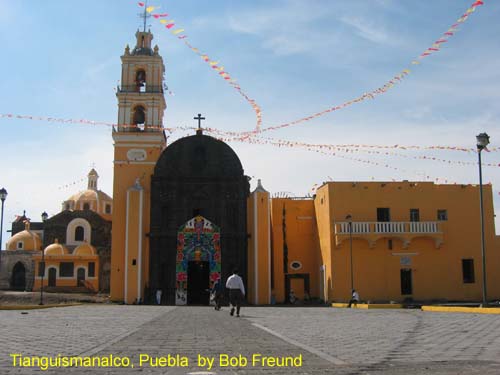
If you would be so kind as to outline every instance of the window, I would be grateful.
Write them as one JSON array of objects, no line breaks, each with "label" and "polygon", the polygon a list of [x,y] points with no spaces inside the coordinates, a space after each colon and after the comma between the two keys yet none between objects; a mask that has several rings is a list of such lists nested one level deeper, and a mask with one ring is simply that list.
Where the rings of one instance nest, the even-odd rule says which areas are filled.
[{"label": "window", "polygon": [[440,221],[448,221],[447,210],[443,209],[439,209],[437,212],[437,220]]},{"label": "window", "polygon": [[462,259],[463,284],[464,283],[475,283],[474,270],[474,260],[472,259]]},{"label": "window", "polygon": [[90,208],[90,207],[89,203],[84,203],[83,208],[85,210],[89,210]]},{"label": "window", "polygon": [[393,241],[394,240],[390,239],[388,241],[388,249],[391,250],[393,249]]},{"label": "window", "polygon": [[111,206],[110,204],[106,204],[105,207],[105,213],[107,214],[111,214]]},{"label": "window", "polygon": [[95,262],[89,262],[88,265],[88,276],[90,277],[94,277],[95,275]]},{"label": "window", "polygon": [[419,210],[420,209],[410,209],[410,221],[412,222],[416,222],[420,221]]},{"label": "window", "polygon": [[377,208],[377,221],[382,222],[389,222],[390,220],[390,209],[388,208]]},{"label": "window", "polygon": [[60,265],[60,277],[73,277],[74,275],[74,266],[73,262],[61,262]]},{"label": "window", "polygon": [[77,226],[75,229],[75,237],[74,235],[75,241],[84,241],[84,230],[83,226]]},{"label": "window", "polygon": [[138,129],[143,130],[144,128],[146,116],[144,107],[139,105],[140,106],[135,107],[133,114],[133,119],[132,123],[138,127]]},{"label": "window", "polygon": [[23,241],[19,241],[18,243],[17,241],[17,248],[18,250],[22,250],[24,247],[24,243]]}]

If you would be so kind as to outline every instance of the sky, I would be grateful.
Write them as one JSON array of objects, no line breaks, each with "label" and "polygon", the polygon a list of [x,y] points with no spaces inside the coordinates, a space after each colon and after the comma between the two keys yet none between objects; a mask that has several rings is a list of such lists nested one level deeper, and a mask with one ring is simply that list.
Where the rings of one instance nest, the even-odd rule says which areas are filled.
[{"label": "sky", "polygon": [[[189,43],[225,67],[247,95],[261,107],[264,127],[290,122],[338,105],[379,87],[407,67],[412,71],[400,83],[382,95],[294,126],[265,133],[266,137],[314,143],[475,147],[476,135],[484,131],[490,135],[492,148],[500,146],[500,69],[500,1],[485,0],[440,50],[413,67],[410,63],[444,33],[472,4],[474,0],[440,0],[408,1],[384,0],[258,0],[248,1],[150,0],[148,4],[158,6],[183,29]],[[45,0],[0,0],[0,42],[1,48],[0,114],[24,115],[117,122],[117,104],[115,90],[120,78],[120,58],[126,45],[134,46],[136,29],[141,25],[138,2],[126,0],[84,1]],[[110,127],[101,125],[62,124],[0,117],[0,187],[6,188],[9,194],[5,203],[3,244],[11,236],[6,232],[15,216],[24,212],[36,222],[44,210],[53,216],[61,210],[61,203],[71,195],[86,188],[86,176],[93,165],[100,175],[99,189],[112,195],[113,149]],[[324,181],[353,181],[432,180],[439,178],[439,182],[478,184],[477,154],[452,151],[418,150],[392,150],[399,155],[375,155],[356,148],[332,156],[300,149],[231,142],[254,189],[258,178],[272,195],[304,196],[311,193],[311,187]],[[196,126],[195,116],[199,113],[206,117],[205,126],[227,131],[249,131],[256,126],[255,115],[249,103],[198,56],[155,19],[148,22],[166,66],[165,82],[172,94],[166,94],[165,127]],[[500,178],[498,166],[483,168],[484,182],[492,182],[495,211],[500,212]],[[500,165],[499,152],[484,153],[483,162]],[[179,130],[169,134],[168,143],[193,132]],[[424,156],[471,164],[464,165],[420,159]],[[500,219],[495,219],[498,233]]]}]

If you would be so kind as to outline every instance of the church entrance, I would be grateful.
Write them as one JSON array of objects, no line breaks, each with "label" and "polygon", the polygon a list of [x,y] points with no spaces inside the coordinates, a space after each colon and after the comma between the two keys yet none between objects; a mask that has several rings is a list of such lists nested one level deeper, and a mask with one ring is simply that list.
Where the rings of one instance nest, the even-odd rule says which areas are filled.
[{"label": "church entrance", "polygon": [[24,266],[21,262],[17,262],[13,268],[11,284],[11,289],[18,290],[25,290],[26,282],[26,276],[25,278],[26,271]]},{"label": "church entrance", "polygon": [[209,266],[209,262],[197,261],[190,261],[188,264],[188,273],[187,277],[188,279],[187,302],[190,305],[208,305],[210,292],[209,277],[210,272]]},{"label": "church entrance", "polygon": [[195,304],[209,305],[209,291],[212,287],[214,282],[221,277],[221,261],[220,232],[219,228],[203,217],[198,215],[179,228],[177,246],[176,277],[176,305]]}]

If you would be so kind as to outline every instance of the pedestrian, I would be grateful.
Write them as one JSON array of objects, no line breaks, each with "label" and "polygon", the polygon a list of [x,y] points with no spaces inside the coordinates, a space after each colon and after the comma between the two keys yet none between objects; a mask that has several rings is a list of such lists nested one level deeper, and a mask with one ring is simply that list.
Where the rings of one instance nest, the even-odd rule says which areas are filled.
[{"label": "pedestrian", "polygon": [[236,317],[240,317],[240,311],[241,303],[245,295],[245,290],[242,278],[238,274],[238,270],[234,269],[232,274],[227,280],[226,284],[226,288],[229,289],[229,297],[231,306],[230,315],[233,316],[236,308]]},{"label": "pedestrian", "polygon": [[161,303],[162,291],[161,289],[157,289],[156,292],[156,301],[159,306]]},{"label": "pedestrian", "polygon": [[351,308],[351,305],[354,304],[357,308],[357,304],[359,301],[360,300],[358,292],[354,289],[352,291],[352,296],[350,301],[349,302],[348,307]]},{"label": "pedestrian", "polygon": [[220,310],[224,292],[222,280],[219,277],[214,284],[212,289],[211,292],[213,296],[213,299],[215,303],[215,310],[219,311]]},{"label": "pedestrian", "polygon": [[291,304],[296,304],[298,300],[297,299],[293,290],[290,290],[289,296],[289,300]]}]

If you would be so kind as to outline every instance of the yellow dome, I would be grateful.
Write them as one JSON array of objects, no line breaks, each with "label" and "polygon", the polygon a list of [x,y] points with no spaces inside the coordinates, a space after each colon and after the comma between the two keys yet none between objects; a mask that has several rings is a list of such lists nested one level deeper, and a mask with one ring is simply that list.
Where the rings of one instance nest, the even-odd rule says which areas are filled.
[{"label": "yellow dome", "polygon": [[40,239],[38,235],[34,232],[30,230],[30,225],[29,221],[26,221],[25,226],[25,230],[17,233],[9,239],[6,245],[7,250],[23,250],[36,251],[40,250],[42,244]]},{"label": "yellow dome", "polygon": [[55,239],[55,242],[45,248],[44,253],[46,255],[65,255],[69,253],[66,247],[65,247],[61,244],[59,244],[58,239]]},{"label": "yellow dome", "polygon": [[75,248],[73,255],[85,256],[90,255],[96,255],[96,251],[94,247],[87,243],[84,243]]}]

